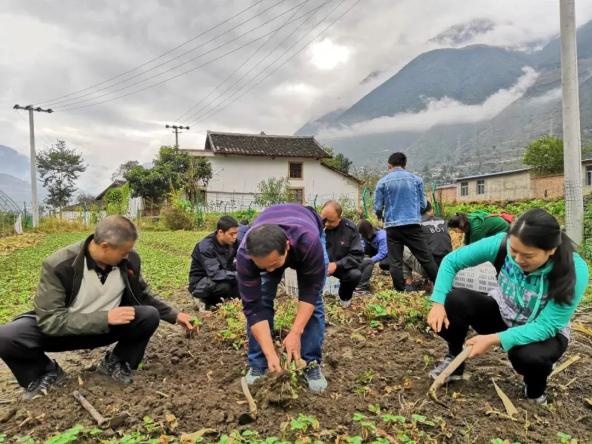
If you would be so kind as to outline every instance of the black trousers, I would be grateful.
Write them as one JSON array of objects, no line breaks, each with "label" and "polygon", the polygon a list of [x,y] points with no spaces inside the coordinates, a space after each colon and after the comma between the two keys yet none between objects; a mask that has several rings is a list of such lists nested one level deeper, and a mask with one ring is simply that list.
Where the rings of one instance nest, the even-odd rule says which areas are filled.
[{"label": "black trousers", "polygon": [[387,241],[390,263],[390,271],[394,288],[399,291],[405,290],[405,284],[403,270],[403,254],[404,246],[407,246],[412,253],[422,266],[430,280],[434,283],[438,271],[438,267],[432,255],[427,246],[424,232],[419,224],[413,224],[387,228]]},{"label": "black trousers", "polygon": [[[451,291],[448,295],[445,302],[445,308],[450,324],[448,329],[443,329],[440,334],[448,343],[450,355],[457,355],[462,349],[470,326],[479,334],[491,334],[503,331],[508,328],[501,317],[498,305],[494,299],[483,293],[467,289],[458,288]],[[560,358],[567,348],[568,342],[566,337],[558,333],[557,335],[544,341],[514,347],[508,352],[508,357],[514,369],[523,376],[529,398],[536,398],[545,393],[547,383],[547,379],[552,370],[553,364]]]},{"label": "black trousers", "polygon": [[238,286],[236,281],[214,281],[207,277],[204,277],[195,285],[192,291],[192,296],[198,298],[203,301],[207,309],[222,302],[223,298],[225,300],[233,298],[238,298],[239,296]]},{"label": "black trousers", "polygon": [[351,299],[354,291],[360,281],[362,275],[360,269],[356,268],[346,270],[338,270],[332,275],[341,281],[340,282],[339,290],[338,294],[340,299],[346,301]]},{"label": "black trousers", "polygon": [[[369,290],[369,282],[375,265],[369,258],[365,258],[361,265],[361,278],[358,287],[361,290]],[[386,271],[390,270],[390,262],[388,256],[378,263],[381,270],[385,270]]]},{"label": "black trousers", "polygon": [[112,351],[119,359],[128,362],[132,369],[136,369],[143,357],[147,344],[159,325],[160,317],[157,309],[151,306],[135,306],[135,319],[130,323],[125,325],[111,326],[108,334],[76,336],[50,336],[43,333],[40,329],[35,318],[29,316],[21,318],[4,325],[0,326],[0,357],[10,369],[22,387],[26,387],[52,368],[52,362],[44,352],[58,352],[85,349],[92,349],[118,342]]}]

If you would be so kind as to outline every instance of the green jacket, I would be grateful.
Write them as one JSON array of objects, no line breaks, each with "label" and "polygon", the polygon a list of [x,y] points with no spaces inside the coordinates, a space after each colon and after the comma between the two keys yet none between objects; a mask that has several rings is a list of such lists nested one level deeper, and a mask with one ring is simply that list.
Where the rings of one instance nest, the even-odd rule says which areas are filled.
[{"label": "green jacket", "polygon": [[[107,311],[101,311],[87,314],[70,312],[68,308],[73,304],[81,285],[85,263],[85,252],[88,244],[94,236],[90,236],[85,240],[61,249],[43,261],[41,277],[34,300],[34,311],[27,314],[36,316],[39,327],[44,334],[55,336],[104,334],[109,332],[109,326],[107,320]],[[161,319],[174,324],[178,313],[172,307],[156,298],[149,289],[141,274],[141,262],[137,253],[133,250],[119,268],[125,285],[125,288],[120,306],[149,305],[154,306],[159,311]]]},{"label": "green jacket", "polygon": [[[576,278],[574,295],[570,303],[562,305],[548,297],[548,274],[553,268],[551,261],[534,272],[525,274],[508,253],[498,277],[499,288],[490,291],[489,295],[496,300],[502,317],[509,328],[499,334],[502,347],[506,352],[515,346],[544,341],[561,333],[569,337],[569,323],[589,284],[589,273],[587,264],[578,254],[574,252],[574,262]],[[441,263],[431,298],[434,302],[444,304],[447,295],[452,290],[455,274],[461,270],[488,262],[494,263],[502,241],[507,237],[504,232],[453,251],[448,254]]]},{"label": "green jacket", "polygon": [[467,215],[469,226],[469,230],[465,235],[465,245],[468,245],[472,243],[501,232],[508,232],[510,224],[500,216],[492,215],[484,211],[475,211]]}]

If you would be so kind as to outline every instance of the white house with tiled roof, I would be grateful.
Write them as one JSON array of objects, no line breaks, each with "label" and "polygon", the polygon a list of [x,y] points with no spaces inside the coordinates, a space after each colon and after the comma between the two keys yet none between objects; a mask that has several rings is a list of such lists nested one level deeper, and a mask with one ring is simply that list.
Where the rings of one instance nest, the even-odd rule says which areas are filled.
[{"label": "white house with tiled roof", "polygon": [[359,206],[361,182],[354,176],[340,172],[323,164],[321,160],[330,157],[313,137],[255,134],[243,134],[208,131],[204,150],[184,149],[192,155],[207,157],[212,166],[213,176],[206,189],[206,199],[209,206],[219,206],[223,210],[226,204],[229,209],[245,208],[253,205],[259,182],[271,178],[286,178],[294,201],[307,205],[319,205],[328,199],[347,200],[350,205]]}]

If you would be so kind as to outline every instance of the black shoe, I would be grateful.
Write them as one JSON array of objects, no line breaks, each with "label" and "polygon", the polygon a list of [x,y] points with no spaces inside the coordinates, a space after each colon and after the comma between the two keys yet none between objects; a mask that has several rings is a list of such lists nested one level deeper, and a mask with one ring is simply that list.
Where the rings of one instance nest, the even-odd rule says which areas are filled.
[{"label": "black shoe", "polygon": [[[431,378],[435,379],[437,377],[443,372],[454,359],[456,357],[448,353],[434,368],[429,374]],[[465,367],[465,364],[463,363],[447,378],[445,382],[455,381],[462,380]]]},{"label": "black shoe", "polygon": [[108,352],[99,364],[97,368],[98,372],[111,377],[112,379],[121,384],[128,385],[133,382],[131,375],[132,371],[129,363],[119,360],[112,352]]},{"label": "black shoe", "polygon": [[54,368],[47,372],[37,379],[29,384],[22,395],[23,400],[31,400],[48,394],[48,390],[53,386],[58,385],[66,379],[66,374],[57,363],[56,361],[53,361]]}]

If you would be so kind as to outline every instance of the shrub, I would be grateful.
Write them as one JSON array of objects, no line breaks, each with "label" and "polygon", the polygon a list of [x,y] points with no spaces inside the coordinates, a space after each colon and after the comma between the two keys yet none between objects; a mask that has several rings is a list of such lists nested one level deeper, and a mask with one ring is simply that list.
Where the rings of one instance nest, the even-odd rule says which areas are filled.
[{"label": "shrub", "polygon": [[173,230],[192,230],[194,227],[194,219],[192,213],[188,212],[181,208],[175,207],[170,207],[162,210],[161,214],[162,218],[161,219],[166,228]]}]

